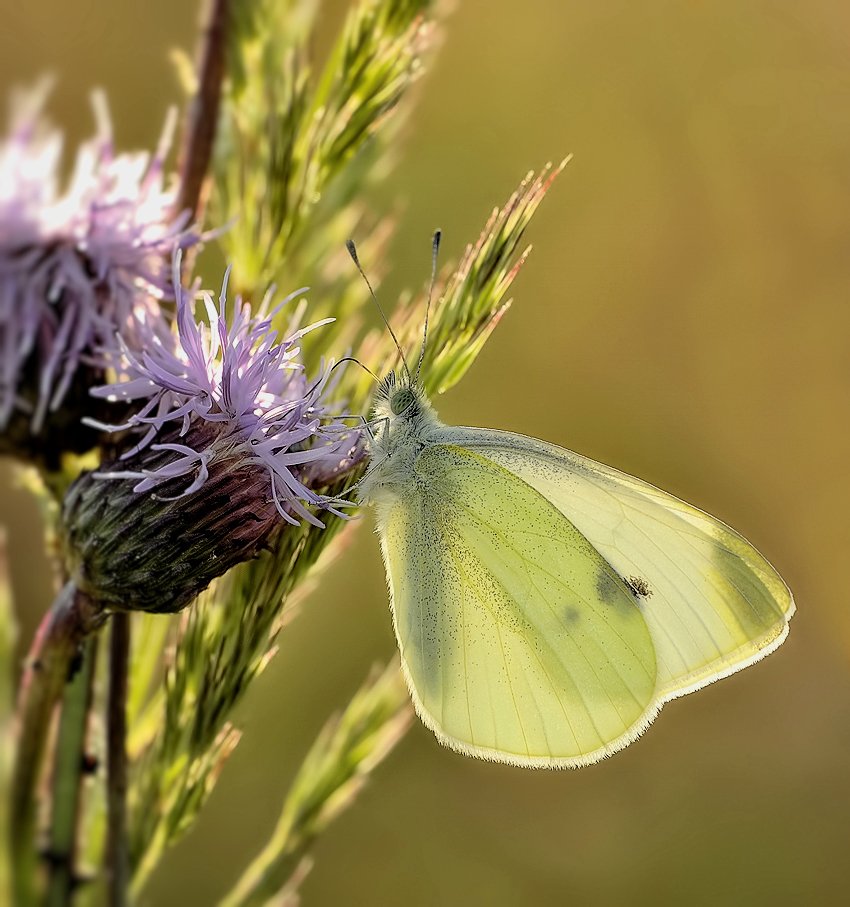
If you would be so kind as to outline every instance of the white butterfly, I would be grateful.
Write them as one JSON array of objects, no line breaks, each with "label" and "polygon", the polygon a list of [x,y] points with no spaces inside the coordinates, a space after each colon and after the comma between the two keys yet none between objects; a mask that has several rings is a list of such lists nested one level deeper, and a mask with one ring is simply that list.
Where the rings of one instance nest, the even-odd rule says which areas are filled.
[{"label": "white butterfly", "polygon": [[696,690],[759,660],[784,642],[795,606],[789,589],[767,560],[739,534],[715,518],[644,482],[549,443],[507,432],[445,425],[440,421],[407,364],[401,373],[387,375],[376,394],[370,467],[361,483],[361,499],[375,507],[402,666],[417,713],[443,744],[468,755],[530,767],[564,767],[590,764],[630,744],[646,728],[666,701]]}]

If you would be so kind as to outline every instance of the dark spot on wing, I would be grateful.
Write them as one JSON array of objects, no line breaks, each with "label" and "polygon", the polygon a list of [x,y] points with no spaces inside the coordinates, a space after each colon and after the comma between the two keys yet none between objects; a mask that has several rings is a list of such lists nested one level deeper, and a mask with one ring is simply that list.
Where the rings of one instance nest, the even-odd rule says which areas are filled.
[{"label": "dark spot on wing", "polygon": [[580,618],[580,613],[577,607],[572,606],[568,606],[564,609],[563,618],[565,623],[570,624],[574,624],[578,622]]},{"label": "dark spot on wing", "polygon": [[606,604],[613,604],[621,602],[622,598],[622,591],[618,581],[617,575],[611,571],[602,569],[598,572],[596,586],[596,592],[602,602]]},{"label": "dark spot on wing", "polygon": [[638,597],[648,598],[652,596],[652,591],[645,579],[635,576],[631,576],[624,580],[626,584],[635,596]]},{"label": "dark spot on wing", "polygon": [[646,580],[642,578],[634,576],[628,578],[622,577],[611,568],[600,571],[597,578],[596,587],[597,594],[603,603],[610,606],[629,607],[634,601],[651,596],[652,592]]},{"label": "dark spot on wing", "polygon": [[787,621],[781,602],[786,599],[782,591],[783,585],[777,576],[779,589],[773,589],[764,581],[776,575],[771,571],[760,574],[753,568],[759,564],[753,557],[740,555],[723,545],[716,545],[712,553],[713,564],[712,581],[724,590],[727,605],[745,633],[753,640],[768,630]]}]

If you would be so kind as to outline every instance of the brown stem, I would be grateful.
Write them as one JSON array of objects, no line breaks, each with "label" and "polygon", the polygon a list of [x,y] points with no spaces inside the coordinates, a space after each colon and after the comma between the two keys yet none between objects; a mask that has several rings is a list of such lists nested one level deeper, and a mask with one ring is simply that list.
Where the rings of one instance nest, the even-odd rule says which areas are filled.
[{"label": "brown stem", "polygon": [[130,614],[118,611],[112,619],[110,642],[109,682],[107,715],[107,813],[108,831],[106,861],[110,907],[126,907],[128,901],[129,863],[126,798],[127,790],[127,754],[126,750],[127,720],[126,715],[130,638]]},{"label": "brown stem", "polygon": [[189,108],[179,161],[180,189],[174,213],[190,212],[192,221],[199,219],[203,203],[204,188],[215,138],[225,70],[226,31],[229,17],[229,0],[208,0],[198,59],[198,88]]},{"label": "brown stem", "polygon": [[36,902],[38,854],[36,835],[38,817],[37,791],[52,715],[66,684],[73,676],[79,664],[80,648],[84,639],[102,623],[102,616],[92,601],[70,581],[63,587],[52,607],[39,626],[28,657],[21,683],[17,711],[17,748],[13,773],[10,815],[14,903],[20,907],[29,907]]}]

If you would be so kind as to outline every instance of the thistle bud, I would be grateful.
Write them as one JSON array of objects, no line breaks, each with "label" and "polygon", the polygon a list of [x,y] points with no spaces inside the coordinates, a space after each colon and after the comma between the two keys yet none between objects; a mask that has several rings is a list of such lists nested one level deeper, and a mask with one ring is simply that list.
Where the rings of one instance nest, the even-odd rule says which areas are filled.
[{"label": "thistle bud", "polygon": [[[136,479],[105,481],[100,473],[86,473],[71,486],[64,503],[65,538],[69,569],[77,586],[109,610],[177,611],[189,604],[212,580],[239,562],[257,556],[280,517],[268,493],[268,478],[260,469],[237,460],[211,457],[203,485],[196,493],[184,494],[187,482],[183,475],[160,482],[155,491],[136,491]],[[172,445],[165,449],[138,451],[132,458],[104,466],[104,471],[156,472],[167,469],[173,460]],[[215,428],[206,426],[193,429],[180,443],[207,450],[216,443]]]}]

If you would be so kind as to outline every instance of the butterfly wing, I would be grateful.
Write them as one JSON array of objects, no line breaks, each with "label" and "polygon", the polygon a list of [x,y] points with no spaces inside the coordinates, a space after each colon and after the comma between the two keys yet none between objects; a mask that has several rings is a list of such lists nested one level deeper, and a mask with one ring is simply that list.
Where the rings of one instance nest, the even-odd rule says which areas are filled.
[{"label": "butterfly wing", "polygon": [[378,507],[379,530],[391,588],[394,622],[405,672],[418,713],[443,742],[467,754],[528,766],[564,766],[590,763],[630,743],[656,714],[657,657],[641,599],[555,505],[496,459],[454,444],[428,446],[415,461],[418,481],[393,502]]},{"label": "butterfly wing", "polygon": [[443,428],[444,440],[460,445],[497,464],[527,483],[562,513],[614,570],[632,584],[644,603],[642,611],[654,645],[658,674],[657,705],[746,667],[778,647],[788,634],[788,623],[795,610],[791,593],[777,572],[748,541],[717,519],[642,481],[548,443],[504,432],[463,428]]}]

